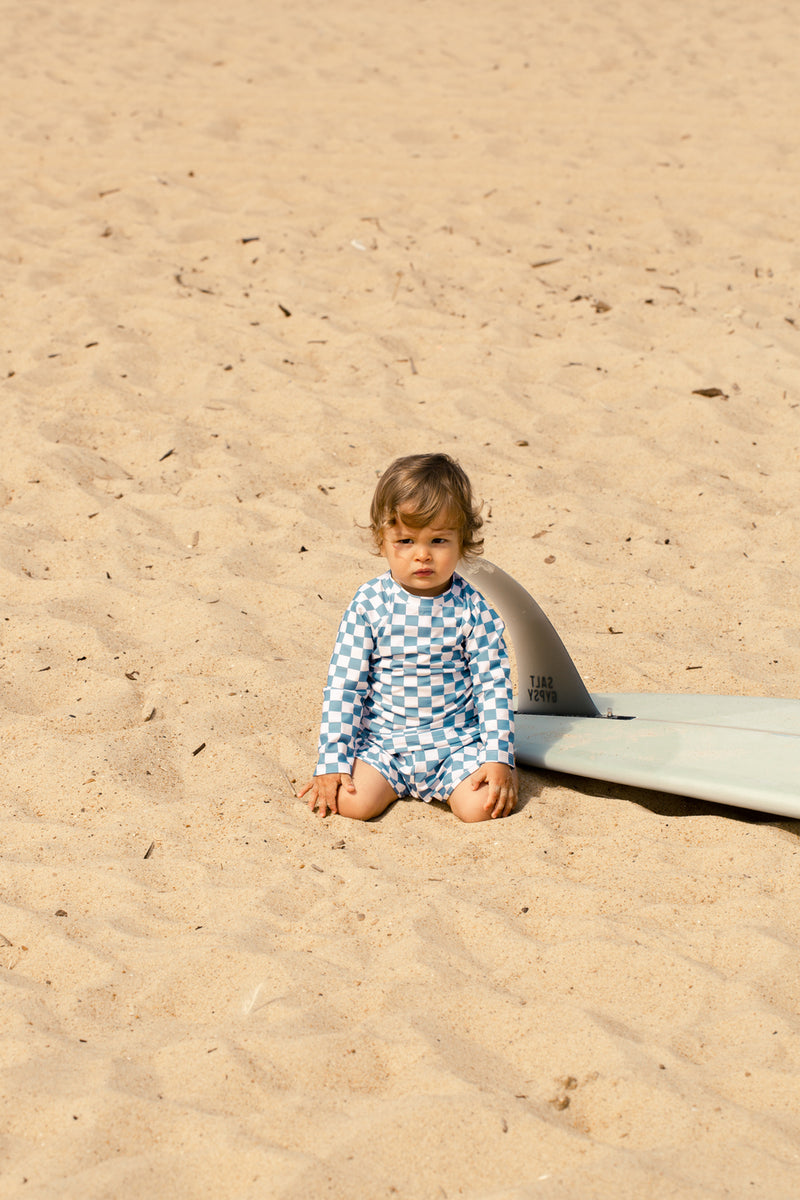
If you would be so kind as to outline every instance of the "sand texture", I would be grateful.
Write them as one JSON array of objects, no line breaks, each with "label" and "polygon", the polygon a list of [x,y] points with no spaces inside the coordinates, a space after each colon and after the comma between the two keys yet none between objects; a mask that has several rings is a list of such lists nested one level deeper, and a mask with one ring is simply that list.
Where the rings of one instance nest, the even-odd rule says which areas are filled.
[{"label": "sand texture", "polygon": [[369,825],[313,816],[294,793],[313,770],[323,682],[338,620],[355,587],[381,570],[360,531],[377,475],[397,454],[443,449],[460,459],[486,503],[486,556],[523,581],[550,615],[591,689],[798,696],[800,645],[797,529],[800,398],[798,29],[794,6],[759,2],[472,0],[294,0],[6,1],[2,6],[0,254],[0,586],[0,988],[0,1199],[445,1200],[796,1200],[800,1186],[800,822],[549,773],[522,772],[519,811],[488,826],[461,826],[444,807],[402,801]]}]

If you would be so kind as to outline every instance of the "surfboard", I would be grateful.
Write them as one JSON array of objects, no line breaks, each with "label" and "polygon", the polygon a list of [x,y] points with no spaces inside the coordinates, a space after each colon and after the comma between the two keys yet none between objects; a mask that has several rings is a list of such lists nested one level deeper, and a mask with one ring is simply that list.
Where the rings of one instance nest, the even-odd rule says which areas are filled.
[{"label": "surfboard", "polygon": [[785,817],[800,818],[800,699],[680,694],[590,692],[551,622],[530,594],[514,578],[489,562],[461,565],[458,570],[501,612],[514,651],[518,681],[516,704],[516,751],[518,764],[763,811]]}]

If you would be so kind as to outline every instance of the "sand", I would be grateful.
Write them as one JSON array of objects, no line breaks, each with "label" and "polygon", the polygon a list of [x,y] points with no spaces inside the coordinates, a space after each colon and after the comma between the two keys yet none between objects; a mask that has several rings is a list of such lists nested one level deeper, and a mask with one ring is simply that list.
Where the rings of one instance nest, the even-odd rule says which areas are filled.
[{"label": "sand", "polygon": [[442,807],[402,801],[369,825],[313,816],[294,793],[313,770],[322,685],[338,620],[355,587],[381,569],[360,532],[377,474],[399,453],[442,449],[459,457],[486,503],[487,557],[522,579],[550,615],[591,689],[796,695],[799,670],[797,514],[800,387],[796,17],[790,5],[577,0],[566,8],[519,0],[296,3],[8,0],[3,10],[0,384],[5,422],[0,477],[2,806],[0,1197],[334,1198],[794,1198],[800,1190],[799,822],[547,773],[522,772],[519,811],[486,827],[463,827]]}]

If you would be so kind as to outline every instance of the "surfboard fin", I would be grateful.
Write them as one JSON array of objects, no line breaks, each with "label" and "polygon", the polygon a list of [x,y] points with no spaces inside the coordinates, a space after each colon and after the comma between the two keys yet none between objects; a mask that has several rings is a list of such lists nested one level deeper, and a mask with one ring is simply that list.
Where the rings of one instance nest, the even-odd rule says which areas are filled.
[{"label": "surfboard fin", "polygon": [[499,609],[514,649],[518,679],[517,712],[522,713],[573,716],[601,716],[568,652],[549,619],[531,595],[511,576],[490,562],[480,560],[469,564],[459,563],[459,573]]}]

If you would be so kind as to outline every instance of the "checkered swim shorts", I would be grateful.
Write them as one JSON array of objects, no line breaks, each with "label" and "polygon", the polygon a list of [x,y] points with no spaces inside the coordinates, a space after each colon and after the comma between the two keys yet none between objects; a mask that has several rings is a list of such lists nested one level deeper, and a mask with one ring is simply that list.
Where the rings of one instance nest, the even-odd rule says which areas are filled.
[{"label": "checkered swim shorts", "polygon": [[355,757],[374,767],[388,782],[398,797],[413,797],[428,802],[432,800],[447,801],[455,788],[482,765],[485,753],[481,742],[477,741],[454,750],[448,746],[429,747],[392,754],[375,742],[359,743]]}]

